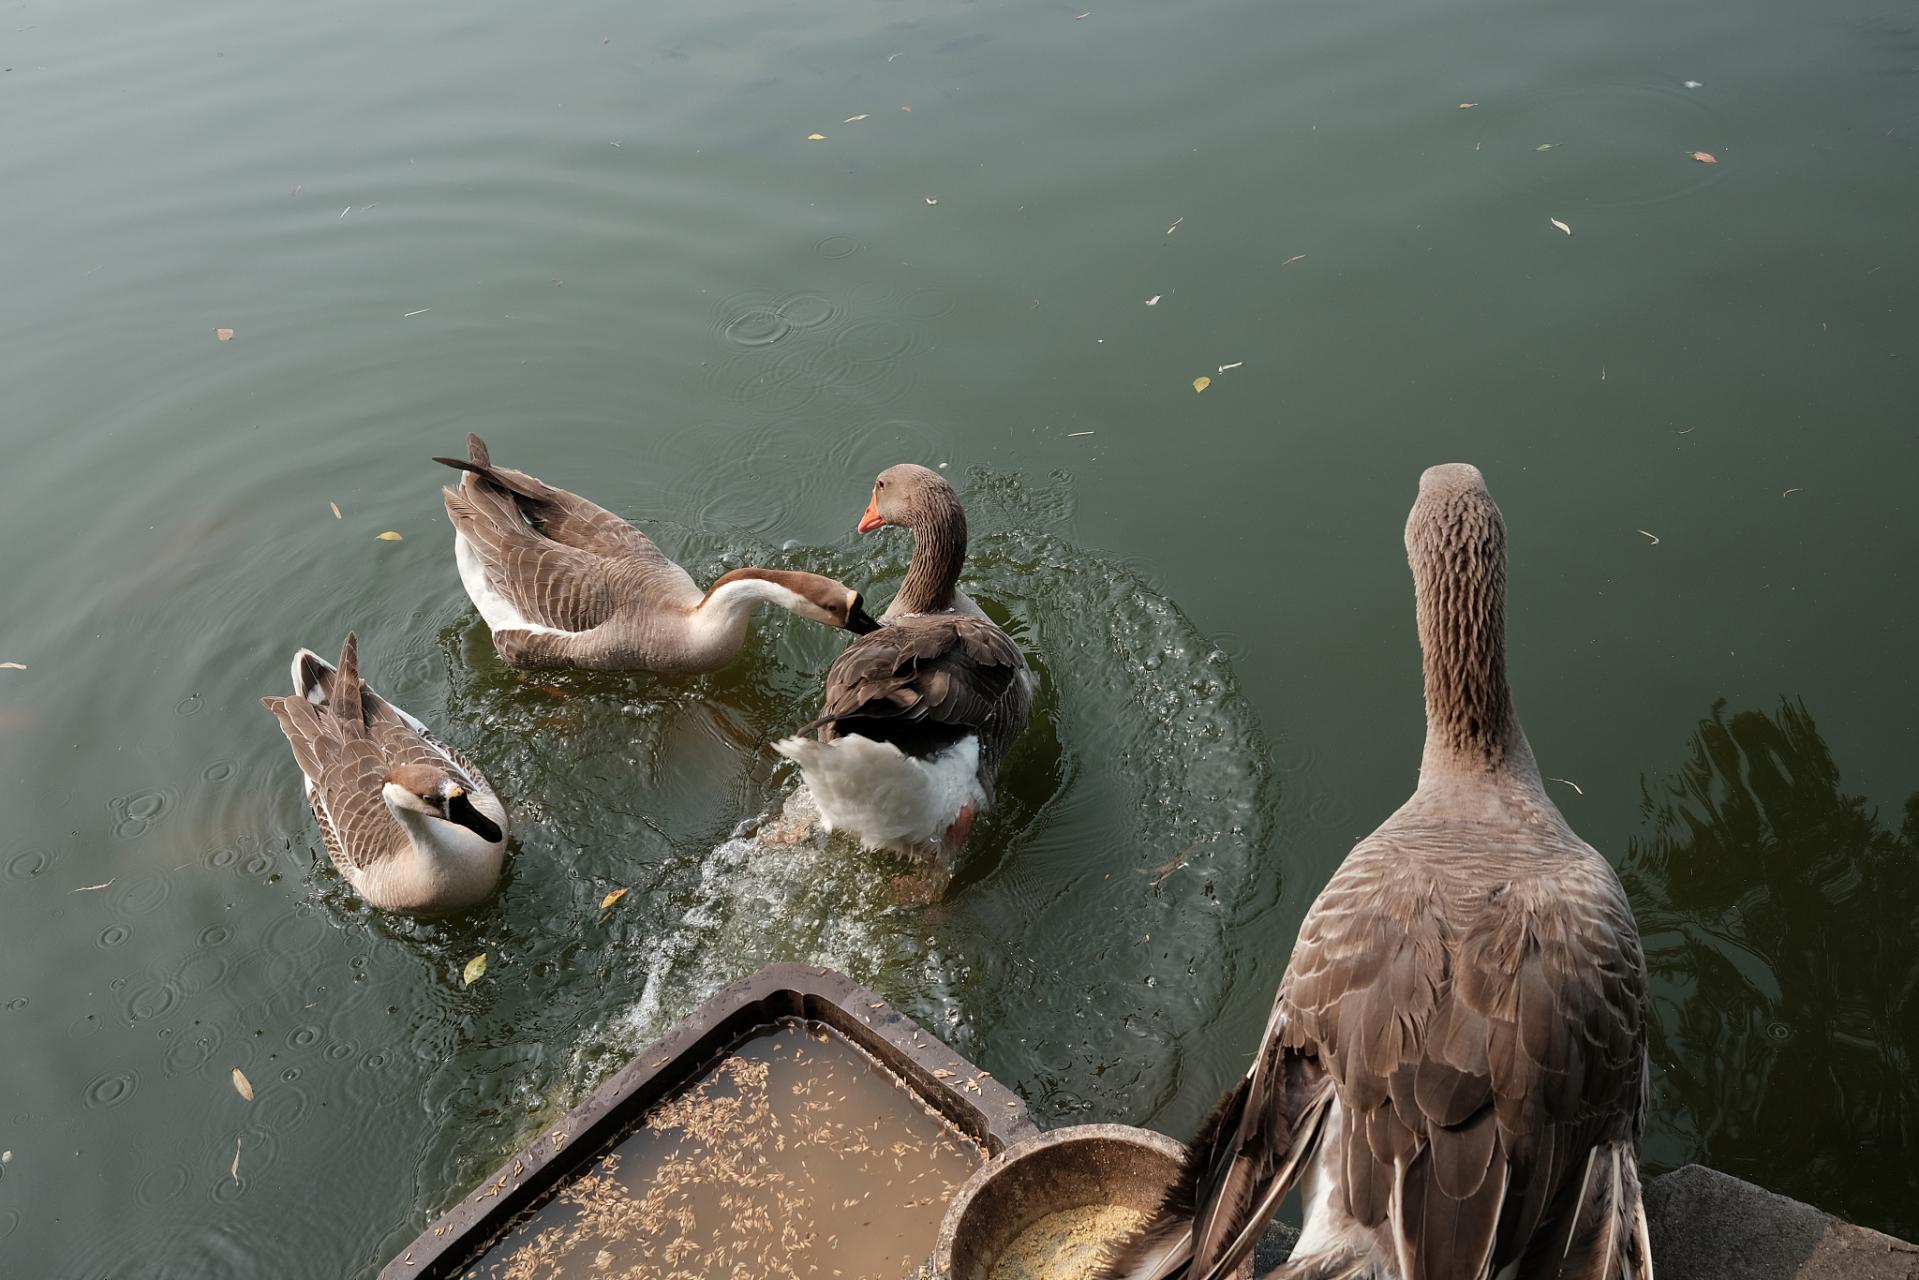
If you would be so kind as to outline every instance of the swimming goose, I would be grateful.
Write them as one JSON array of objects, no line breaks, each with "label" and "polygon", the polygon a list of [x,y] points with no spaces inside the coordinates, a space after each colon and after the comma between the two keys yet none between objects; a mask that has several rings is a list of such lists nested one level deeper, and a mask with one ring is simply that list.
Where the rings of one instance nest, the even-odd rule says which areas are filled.
[{"label": "swimming goose", "polygon": [[506,812],[484,777],[463,756],[409,714],[378,696],[358,675],[356,635],[347,634],[337,669],[309,650],[301,649],[293,659],[294,696],[261,699],[280,723],[304,776],[306,794],[334,865],[373,907],[418,915],[442,913],[473,906],[492,893],[500,877],[506,834]]},{"label": "swimming goose", "polygon": [[493,465],[480,437],[468,435],[469,459],[435,458],[466,473],[456,487],[443,490],[446,510],[456,529],[456,558],[466,592],[487,623],[502,661],[519,668],[564,666],[618,670],[641,669],[690,674],[715,671],[733,660],[744,642],[750,614],[759,604],[773,604],[818,622],[863,634],[880,625],[865,613],[859,593],[833,579],[809,573],[747,567],[727,572],[703,593],[687,573],[632,524],[577,495],[545,484],[526,473]]},{"label": "swimming goose", "polygon": [[828,670],[822,714],[774,748],[799,763],[827,829],[849,828],[869,846],[912,849],[939,842],[955,848],[992,801],[999,767],[1026,723],[1036,683],[1019,648],[957,585],[967,552],[967,523],[959,499],[945,478],[925,467],[903,463],[880,473],[857,529],[864,534],[892,523],[913,530],[914,547],[906,578],[883,617],[887,625],[852,642]]},{"label": "swimming goose", "polygon": [[1180,1178],[1153,1223],[1114,1257],[1110,1277],[1213,1279],[1231,1274],[1294,1182],[1303,1190],[1304,1232],[1277,1278],[1374,1280],[1649,1280],[1652,1272],[1636,1159],[1647,1100],[1647,973],[1631,909],[1612,867],[1573,832],[1549,798],[1510,699],[1504,654],[1505,528],[1478,470],[1457,463],[1425,471],[1406,530],[1424,667],[1428,735],[1413,797],[1347,856],[1306,916],[1250,1072],[1206,1121]]}]

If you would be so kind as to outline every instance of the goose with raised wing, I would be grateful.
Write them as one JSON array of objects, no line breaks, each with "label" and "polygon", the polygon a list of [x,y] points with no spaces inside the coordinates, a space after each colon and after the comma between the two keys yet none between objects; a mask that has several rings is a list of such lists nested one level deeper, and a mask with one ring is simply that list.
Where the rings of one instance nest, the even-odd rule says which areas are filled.
[{"label": "goose with raised wing", "polygon": [[912,530],[915,547],[901,588],[883,615],[885,626],[852,642],[828,670],[822,714],[774,748],[799,764],[827,829],[850,829],[868,846],[910,849],[962,843],[978,815],[992,805],[1000,766],[1025,725],[1037,683],[1019,646],[957,586],[967,553],[967,517],[947,479],[924,466],[902,463],[879,474],[857,529],[864,534],[892,524]]},{"label": "goose with raised wing", "polygon": [[309,650],[301,649],[292,660],[293,696],[263,698],[290,743],[304,778],[305,792],[333,863],[368,903],[379,909],[416,914],[438,914],[471,907],[491,895],[500,880],[508,817],[488,781],[462,755],[413,716],[377,695],[359,676],[356,635],[347,634],[337,668]]},{"label": "goose with raised wing", "polygon": [[880,625],[866,614],[860,593],[833,579],[803,572],[744,567],[724,574],[703,593],[686,571],[634,525],[576,494],[551,486],[526,473],[492,464],[485,442],[469,434],[467,459],[434,459],[465,473],[457,486],[444,488],[445,507],[456,531],[456,556],[462,584],[488,625],[499,657],[510,666],[645,670],[690,674],[718,671],[735,657],[745,641],[750,615],[759,604],[775,605],[817,622],[865,635]]},{"label": "goose with raised wing", "polygon": [[1221,1280],[1239,1265],[1290,1188],[1301,1187],[1305,1227],[1280,1280],[1651,1280],[1652,1268],[1637,1164],[1648,1092],[1646,965],[1628,900],[1610,864],[1574,833],[1549,797],[1510,698],[1505,659],[1506,528],[1478,469],[1458,463],[1425,471],[1406,529],[1424,668],[1427,732],[1417,787],[1410,800],[1350,852],[1307,914],[1249,1072],[1207,1120],[1165,1205],[1102,1274],[1127,1280]]}]

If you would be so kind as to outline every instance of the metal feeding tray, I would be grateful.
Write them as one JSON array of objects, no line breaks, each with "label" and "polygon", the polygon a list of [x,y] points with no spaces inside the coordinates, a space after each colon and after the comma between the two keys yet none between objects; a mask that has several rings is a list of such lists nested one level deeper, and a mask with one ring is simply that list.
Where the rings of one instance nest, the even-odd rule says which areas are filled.
[{"label": "metal feeding tray", "polygon": [[[988,1159],[1036,1132],[1023,1101],[887,1003],[836,971],[778,963],[716,994],[498,1169],[384,1267],[379,1280],[488,1280],[521,1274],[597,1274],[592,1244],[581,1261],[556,1263],[556,1257],[601,1224],[618,1249],[646,1250],[662,1274],[702,1263],[681,1225],[734,1217],[748,1229],[730,1236],[724,1260],[774,1277],[786,1269],[767,1249],[837,1247],[841,1238],[872,1250],[876,1215],[894,1229],[901,1204],[928,1218],[924,1248],[903,1244],[902,1276],[926,1255],[953,1187]],[[901,1138],[911,1128],[848,1099],[850,1085],[907,1111],[937,1152]],[[748,1205],[739,1188],[782,1179],[781,1162],[796,1163],[817,1187],[772,1186],[769,1205]],[[643,1198],[630,1187],[632,1166],[655,1163]],[[658,1184],[669,1170],[678,1181],[665,1199]]]}]

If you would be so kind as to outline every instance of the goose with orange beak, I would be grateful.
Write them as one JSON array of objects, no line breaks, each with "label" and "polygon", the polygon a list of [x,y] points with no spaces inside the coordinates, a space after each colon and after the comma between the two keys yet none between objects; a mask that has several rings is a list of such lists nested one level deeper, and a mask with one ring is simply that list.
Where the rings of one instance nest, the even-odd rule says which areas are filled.
[{"label": "goose with orange beak", "polygon": [[999,768],[1026,724],[1037,682],[1020,649],[957,585],[968,552],[965,510],[949,482],[935,470],[904,463],[881,472],[857,527],[862,534],[897,525],[913,531],[914,548],[906,577],[882,619],[885,625],[851,643],[827,672],[823,712],[774,748],[799,764],[828,830],[848,829],[869,846],[907,850],[958,849],[976,820],[992,804]]}]

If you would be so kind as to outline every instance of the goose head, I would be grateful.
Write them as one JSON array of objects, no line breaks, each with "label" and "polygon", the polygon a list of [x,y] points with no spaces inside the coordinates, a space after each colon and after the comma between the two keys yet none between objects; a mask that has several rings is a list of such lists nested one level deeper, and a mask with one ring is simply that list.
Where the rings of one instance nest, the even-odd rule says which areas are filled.
[{"label": "goose head", "polygon": [[775,604],[810,620],[865,636],[882,625],[865,611],[862,594],[833,578],[806,572],[751,568],[731,570],[713,582],[697,612],[743,611],[759,603]]},{"label": "goose head", "polygon": [[916,464],[904,463],[887,468],[877,477],[870,500],[857,527],[860,533],[868,533],[889,524],[912,528],[923,524],[931,517],[959,509],[959,501],[951,484],[936,471]]},{"label": "goose head", "polygon": [[502,829],[473,805],[463,785],[445,770],[431,765],[415,763],[397,767],[388,773],[382,788],[383,798],[398,819],[433,831],[435,824],[464,828],[489,844],[499,844],[503,838]]}]

